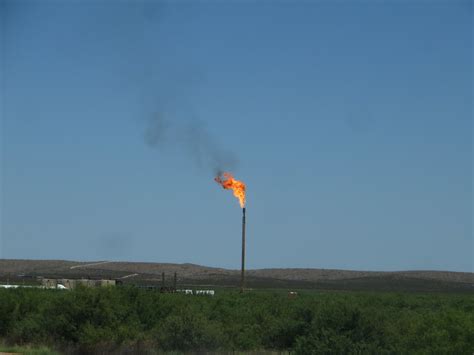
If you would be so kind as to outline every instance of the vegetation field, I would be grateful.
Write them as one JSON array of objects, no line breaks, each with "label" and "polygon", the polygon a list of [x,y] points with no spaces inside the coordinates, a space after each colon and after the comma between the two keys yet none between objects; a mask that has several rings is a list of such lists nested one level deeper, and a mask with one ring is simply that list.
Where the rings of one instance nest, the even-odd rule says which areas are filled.
[{"label": "vegetation field", "polygon": [[167,351],[290,351],[295,354],[324,353],[438,353],[472,354],[474,350],[474,299],[472,295],[440,294],[369,293],[347,292],[301,292],[292,299],[284,292],[217,292],[214,297],[178,294],[167,294],[130,287],[111,287],[107,288],[80,288],[70,291],[24,288],[0,290],[0,341],[7,346],[25,346],[49,349],[62,353],[138,353],[143,354]]}]

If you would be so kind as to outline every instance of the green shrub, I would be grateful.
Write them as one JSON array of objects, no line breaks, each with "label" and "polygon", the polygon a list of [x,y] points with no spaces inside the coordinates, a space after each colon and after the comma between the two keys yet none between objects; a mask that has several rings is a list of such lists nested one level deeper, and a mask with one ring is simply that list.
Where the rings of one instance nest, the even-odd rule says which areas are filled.
[{"label": "green shrub", "polygon": [[447,295],[340,293],[302,293],[295,299],[288,299],[284,293],[266,292],[240,294],[231,292],[222,292],[213,297],[169,294],[124,287],[110,288],[81,288],[71,291],[35,289],[0,289],[0,339],[9,344],[49,345],[54,348],[80,352],[101,351],[105,352],[136,351],[143,353],[155,351],[260,350],[293,351],[297,353],[445,353],[468,354],[474,350],[474,298],[470,295]]}]

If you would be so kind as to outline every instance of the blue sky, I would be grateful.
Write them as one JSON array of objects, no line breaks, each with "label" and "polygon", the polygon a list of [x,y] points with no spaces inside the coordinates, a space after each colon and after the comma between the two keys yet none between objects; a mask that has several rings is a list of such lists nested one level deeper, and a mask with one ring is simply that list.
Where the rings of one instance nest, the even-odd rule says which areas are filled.
[{"label": "blue sky", "polygon": [[472,5],[470,1],[407,2],[383,1],[337,2],[197,1],[179,2],[125,1],[1,1],[1,154],[1,217],[0,258],[18,258],[184,262],[231,268],[240,267],[240,208],[231,194],[215,185],[212,171],[198,164],[179,138],[173,137],[158,147],[147,146],[144,136],[150,118],[157,114],[176,125],[198,124],[221,150],[233,152],[240,160],[233,173],[248,184],[247,267],[304,267],[379,270],[434,269],[473,272],[472,195]]}]

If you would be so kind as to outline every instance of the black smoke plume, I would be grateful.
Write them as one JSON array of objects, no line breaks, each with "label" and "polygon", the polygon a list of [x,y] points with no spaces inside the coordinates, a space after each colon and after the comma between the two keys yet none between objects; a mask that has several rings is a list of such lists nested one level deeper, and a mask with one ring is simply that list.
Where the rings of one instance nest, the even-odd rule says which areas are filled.
[{"label": "black smoke plume", "polygon": [[211,135],[204,123],[198,120],[186,121],[182,120],[170,119],[161,113],[155,113],[149,120],[145,133],[145,142],[150,146],[163,151],[168,147],[173,147],[185,152],[196,165],[198,167],[211,172],[215,175],[219,175],[222,171],[234,170],[238,164],[238,160],[236,156],[233,152],[227,150],[221,146],[215,137]]}]

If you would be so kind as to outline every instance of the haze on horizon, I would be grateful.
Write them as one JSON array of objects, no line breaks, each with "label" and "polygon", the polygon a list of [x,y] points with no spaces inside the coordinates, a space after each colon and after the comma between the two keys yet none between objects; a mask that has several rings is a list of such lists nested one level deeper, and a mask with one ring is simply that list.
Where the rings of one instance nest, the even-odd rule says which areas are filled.
[{"label": "haze on horizon", "polygon": [[[473,7],[471,1],[358,2],[268,2],[60,1],[4,0],[0,2],[0,77],[1,133],[0,258],[143,261],[197,264],[237,269],[240,264],[240,208],[234,197],[215,183],[211,163],[224,162],[247,186],[247,268],[288,267],[329,268],[360,270],[428,270],[473,271],[472,114]],[[153,144],[148,144],[151,124]]]}]

